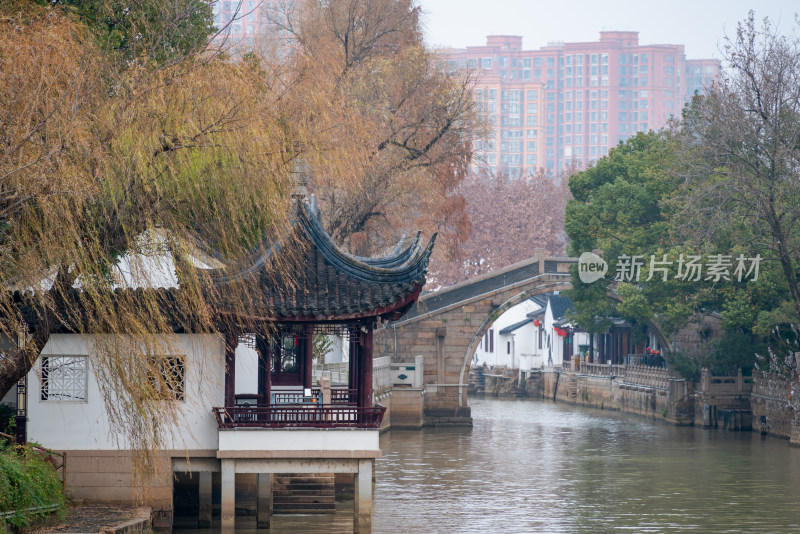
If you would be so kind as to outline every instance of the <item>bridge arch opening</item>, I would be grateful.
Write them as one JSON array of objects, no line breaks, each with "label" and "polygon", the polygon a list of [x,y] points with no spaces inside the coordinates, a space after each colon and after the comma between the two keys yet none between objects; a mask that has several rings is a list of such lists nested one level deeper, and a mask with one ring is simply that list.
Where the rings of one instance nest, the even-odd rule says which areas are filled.
[{"label": "bridge arch opening", "polygon": [[[529,297],[557,291],[562,292],[571,288],[569,266],[577,262],[577,258],[534,258],[421,297],[406,317],[377,333],[376,346],[383,356],[390,356],[392,361],[413,363],[418,356],[423,356],[424,368],[422,382],[425,424],[457,424],[462,418],[465,424],[471,424],[471,419],[467,399],[467,383],[470,364],[480,343],[490,326],[505,312]],[[649,325],[665,343],[661,346],[670,347],[655,325]]]},{"label": "bridge arch opening", "polygon": [[[464,385],[459,394],[459,406],[466,406],[466,388],[465,384],[468,379],[470,366],[480,345],[488,331],[499,319],[513,308],[530,298],[537,295],[549,293],[554,290],[543,289],[535,292],[523,291],[512,296],[487,315],[483,320],[475,332],[466,348],[460,370],[458,383]],[[499,346],[498,350],[503,350]]]}]

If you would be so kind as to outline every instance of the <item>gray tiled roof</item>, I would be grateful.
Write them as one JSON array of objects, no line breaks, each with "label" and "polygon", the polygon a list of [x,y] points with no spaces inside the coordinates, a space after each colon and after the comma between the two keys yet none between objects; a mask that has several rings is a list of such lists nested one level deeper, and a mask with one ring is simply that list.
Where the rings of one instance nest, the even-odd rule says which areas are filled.
[{"label": "gray tiled roof", "polygon": [[499,331],[499,335],[507,335],[524,326],[532,322],[534,320],[529,318],[519,322],[515,323],[504,328]]},{"label": "gray tiled roof", "polygon": [[567,311],[574,311],[574,306],[571,300],[567,297],[560,295],[551,295],[549,298],[553,319],[557,320],[564,317]]},{"label": "gray tiled roof", "polygon": [[257,278],[264,314],[283,321],[326,321],[383,316],[405,312],[412,305],[425,282],[425,275],[436,235],[425,248],[420,247],[419,236],[407,247],[402,242],[387,256],[380,258],[363,258],[345,253],[338,248],[323,228],[316,210],[306,199],[297,202],[291,237],[282,245],[268,245],[258,259],[256,269],[251,265],[242,265],[235,271],[228,269],[211,273],[216,285],[221,288],[228,284]]},{"label": "gray tiled roof", "polygon": [[[208,280],[206,300],[213,305],[217,314],[243,320],[290,322],[333,322],[380,317],[396,319],[413,305],[422,289],[436,235],[423,249],[418,236],[407,246],[403,239],[388,255],[378,258],[362,258],[345,253],[336,246],[322,227],[317,209],[305,199],[297,202],[288,238],[279,243],[264,243],[245,258],[216,269],[199,270]],[[176,331],[192,330],[192,311],[185,309],[180,287],[156,288],[114,289],[115,302],[138,302],[144,292],[155,296],[158,307],[167,312]],[[9,295],[18,305],[23,320],[33,329],[40,323],[43,310],[39,309],[33,296],[16,290]],[[87,320],[92,308],[81,290],[72,288],[65,301],[70,307],[70,324],[78,326]],[[57,321],[52,331],[70,331],[74,328]]]}]

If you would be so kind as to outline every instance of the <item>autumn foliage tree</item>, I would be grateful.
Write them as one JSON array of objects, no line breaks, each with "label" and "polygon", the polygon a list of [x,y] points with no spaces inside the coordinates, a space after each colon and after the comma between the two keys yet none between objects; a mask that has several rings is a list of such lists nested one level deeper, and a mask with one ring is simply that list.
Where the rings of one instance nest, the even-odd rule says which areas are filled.
[{"label": "autumn foliage tree", "polygon": [[470,140],[475,130],[471,93],[473,83],[468,74],[451,74],[441,69],[432,53],[423,46],[418,7],[409,0],[345,0],[330,2],[310,0],[301,4],[294,16],[288,13],[276,21],[295,39],[287,72],[288,101],[302,102],[305,123],[313,138],[315,156],[311,161],[312,189],[320,199],[325,226],[334,239],[355,253],[365,255],[392,244],[400,235],[421,227],[439,233],[446,246],[457,247],[468,226],[462,204],[453,193],[465,175],[471,153]]},{"label": "autumn foliage tree", "polygon": [[539,249],[550,255],[564,255],[566,244],[566,234],[564,230],[564,215],[566,203],[570,197],[566,178],[559,180],[543,172],[525,178],[511,177],[504,173],[496,175],[482,174],[471,176],[461,183],[457,191],[465,200],[465,209],[471,223],[471,231],[462,246],[462,254],[448,256],[446,251],[437,251],[433,259],[430,285],[434,287],[450,285],[469,278],[483,274],[532,257]]}]

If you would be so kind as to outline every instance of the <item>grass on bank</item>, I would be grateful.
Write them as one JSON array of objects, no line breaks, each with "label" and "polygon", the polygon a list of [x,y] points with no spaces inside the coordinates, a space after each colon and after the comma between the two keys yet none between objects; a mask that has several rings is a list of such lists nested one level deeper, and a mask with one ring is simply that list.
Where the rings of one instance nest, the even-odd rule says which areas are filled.
[{"label": "grass on bank", "polygon": [[66,509],[66,498],[62,490],[62,484],[54,467],[43,455],[27,445],[17,445],[7,440],[0,440],[0,514],[15,511],[11,516],[0,520],[0,533],[5,532],[8,526],[18,528],[30,525],[31,521],[50,514],[52,505],[57,505],[59,514]]}]

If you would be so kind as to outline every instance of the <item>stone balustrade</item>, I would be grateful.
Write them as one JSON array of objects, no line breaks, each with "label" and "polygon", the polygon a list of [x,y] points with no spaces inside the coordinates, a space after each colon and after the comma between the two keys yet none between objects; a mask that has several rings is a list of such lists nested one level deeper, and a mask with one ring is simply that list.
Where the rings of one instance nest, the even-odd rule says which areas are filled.
[{"label": "stone balustrade", "polygon": [[375,358],[373,360],[373,390],[376,395],[386,391],[392,387],[391,364],[391,358],[388,356]]},{"label": "stone balustrade", "polygon": [[736,376],[719,376],[711,375],[707,369],[702,369],[699,390],[704,396],[741,396],[750,395],[753,388],[753,377],[744,377],[740,369]]},{"label": "stone balustrade", "polygon": [[601,376],[605,377],[618,376],[623,376],[625,366],[621,365],[612,365],[597,363],[588,363],[582,362],[580,365],[580,373],[591,376]]},{"label": "stone balustrade", "polygon": [[643,365],[628,365],[624,367],[624,381],[628,383],[664,389],[669,389],[669,373],[667,369],[662,367],[655,367]]}]

